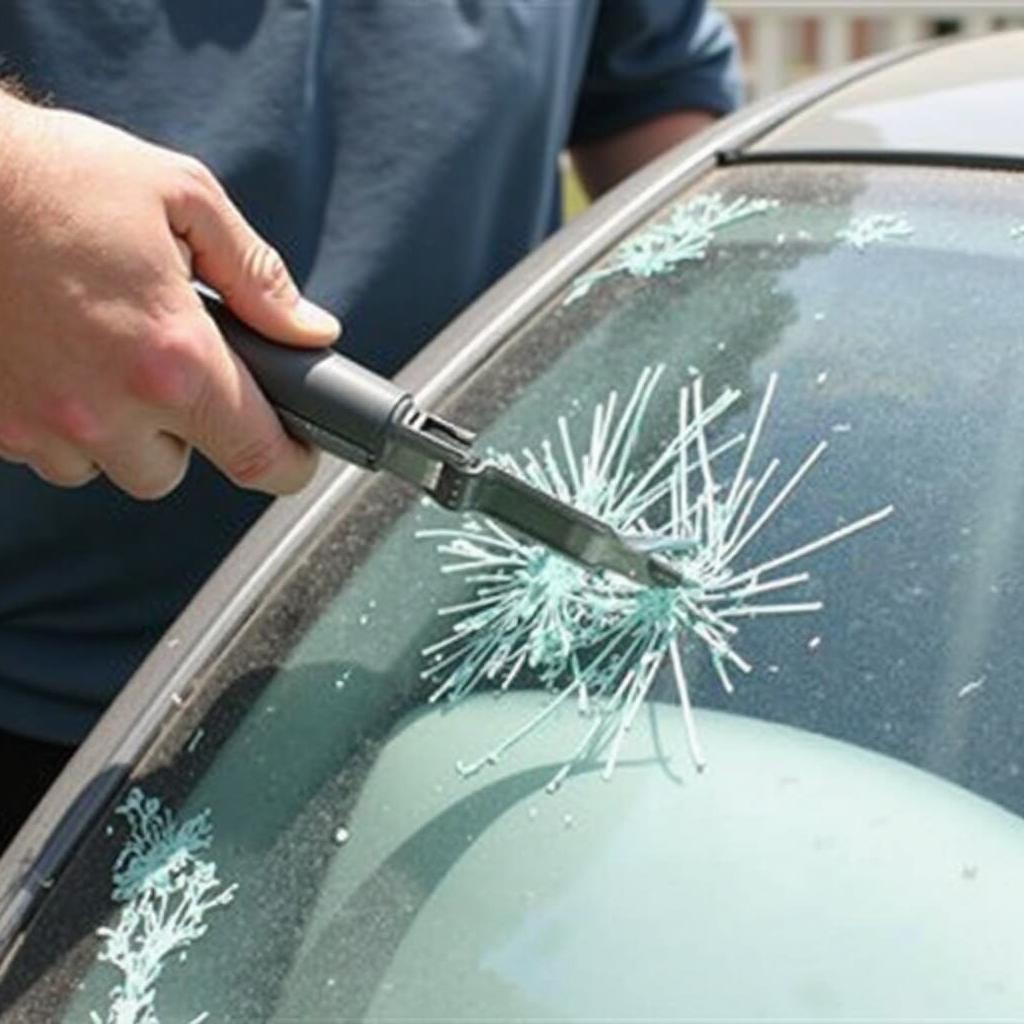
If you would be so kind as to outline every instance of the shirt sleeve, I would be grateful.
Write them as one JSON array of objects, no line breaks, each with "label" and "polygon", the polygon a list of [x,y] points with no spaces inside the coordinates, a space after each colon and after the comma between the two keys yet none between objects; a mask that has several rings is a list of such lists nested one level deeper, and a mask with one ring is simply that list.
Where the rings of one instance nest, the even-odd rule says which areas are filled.
[{"label": "shirt sleeve", "polygon": [[704,0],[602,0],[594,30],[570,137],[570,144],[606,137],[660,115],[686,108],[726,113],[734,109],[742,99],[737,42],[727,18],[719,11],[708,9]]}]

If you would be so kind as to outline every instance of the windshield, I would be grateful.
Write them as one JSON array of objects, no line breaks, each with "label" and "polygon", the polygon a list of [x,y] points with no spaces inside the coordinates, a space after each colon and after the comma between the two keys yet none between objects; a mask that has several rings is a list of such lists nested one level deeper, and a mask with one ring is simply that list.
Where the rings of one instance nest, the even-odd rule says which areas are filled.
[{"label": "windshield", "polygon": [[345,1020],[1013,1017],[1021,1004],[1022,827],[1019,592],[1023,576],[1024,400],[1021,179],[986,171],[765,164],[719,170],[673,202],[569,285],[437,411],[482,429],[481,443],[515,472],[601,516],[682,567],[684,588],[641,592],[615,577],[589,576],[484,520],[447,515],[383,479],[366,485],[227,651],[195,704],[178,717],[44,903],[5,982],[11,1010],[64,1021]]}]

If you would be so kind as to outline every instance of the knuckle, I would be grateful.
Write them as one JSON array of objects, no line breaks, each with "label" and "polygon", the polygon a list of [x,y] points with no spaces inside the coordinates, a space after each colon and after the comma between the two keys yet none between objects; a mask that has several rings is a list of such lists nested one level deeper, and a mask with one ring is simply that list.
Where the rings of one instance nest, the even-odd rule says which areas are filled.
[{"label": "knuckle", "polygon": [[291,276],[280,254],[269,244],[261,240],[252,244],[246,254],[244,265],[244,279],[256,285],[261,290],[274,298],[287,298],[293,289]]},{"label": "knuckle", "polygon": [[202,376],[203,352],[196,333],[179,328],[165,328],[149,335],[138,345],[129,374],[128,387],[131,394],[144,403],[171,410],[187,408],[196,398]]},{"label": "knuckle", "polygon": [[0,449],[7,458],[15,457],[22,459],[31,453],[33,447],[29,433],[20,423],[12,419],[0,420]]},{"label": "knuckle", "polygon": [[222,189],[214,173],[201,160],[188,155],[176,154],[171,165],[172,171],[168,186],[168,193],[183,207],[207,207],[220,201],[222,194]]},{"label": "knuckle", "polygon": [[217,181],[216,177],[206,164],[197,158],[187,154],[179,154],[176,160],[177,170],[185,186],[206,191],[214,191],[217,187]]},{"label": "knuckle", "polygon": [[105,436],[105,430],[101,418],[90,403],[80,397],[72,396],[60,396],[44,401],[40,411],[42,419],[56,437],[77,446],[92,446],[102,442]]},{"label": "knuckle", "polygon": [[229,478],[238,485],[248,487],[259,483],[269,476],[284,459],[286,450],[286,441],[283,434],[275,438],[260,438],[248,442],[230,455],[222,468]]}]

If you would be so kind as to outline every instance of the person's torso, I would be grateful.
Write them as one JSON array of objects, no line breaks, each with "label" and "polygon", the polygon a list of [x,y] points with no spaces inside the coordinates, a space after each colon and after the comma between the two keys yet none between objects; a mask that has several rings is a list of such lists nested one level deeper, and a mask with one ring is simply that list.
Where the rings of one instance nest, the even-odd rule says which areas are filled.
[{"label": "person's torso", "polygon": [[[378,370],[392,373],[464,306],[544,236],[553,225],[558,196],[556,159],[567,138],[597,6],[592,1],[482,0],[173,0],[13,0],[0,19],[0,56],[29,88],[157,142],[199,156],[216,172],[251,222],[281,250],[310,296],[342,315],[345,351]],[[57,740],[80,736],[180,607],[264,506],[264,499],[238,492],[198,459],[179,492],[159,504],[135,504],[101,480],[75,492],[52,489],[23,468],[0,463],[0,725]],[[43,724],[40,699],[52,701]]]}]

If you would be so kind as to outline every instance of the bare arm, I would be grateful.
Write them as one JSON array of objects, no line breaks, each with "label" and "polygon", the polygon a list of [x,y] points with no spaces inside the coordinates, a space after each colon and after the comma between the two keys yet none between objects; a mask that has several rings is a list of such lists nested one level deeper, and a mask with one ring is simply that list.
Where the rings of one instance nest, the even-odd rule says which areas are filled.
[{"label": "bare arm", "polygon": [[713,123],[717,116],[705,111],[687,110],[675,112],[653,119],[604,139],[578,144],[571,151],[574,166],[588,194],[592,199],[598,197],[645,164]]},{"label": "bare arm", "polygon": [[0,458],[26,464],[55,485],[79,486],[101,473],[138,498],[159,498],[181,482],[193,446],[204,453],[238,484],[273,493],[295,491],[307,481],[316,465],[313,453],[287,436],[242,364],[229,351],[190,285],[194,275],[219,290],[239,317],[281,343],[304,347],[330,344],[341,330],[333,317],[302,299],[280,257],[247,223],[210,172],[196,160],[143,141],[93,119],[65,111],[33,106],[0,88],[0,393]]}]

